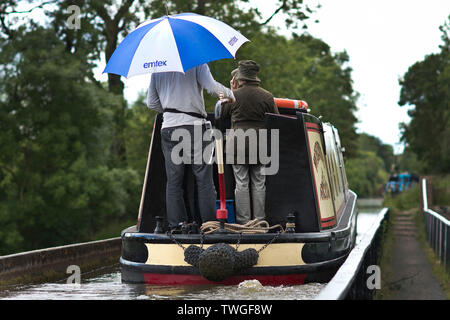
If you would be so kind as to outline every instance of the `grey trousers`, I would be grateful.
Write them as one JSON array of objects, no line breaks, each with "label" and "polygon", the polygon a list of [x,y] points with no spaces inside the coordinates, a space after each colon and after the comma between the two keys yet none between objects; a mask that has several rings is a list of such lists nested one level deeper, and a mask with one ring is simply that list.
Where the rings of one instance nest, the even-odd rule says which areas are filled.
[{"label": "grey trousers", "polygon": [[[175,146],[181,142],[177,140],[171,141],[172,133],[177,129],[186,129],[189,133],[192,140],[194,139],[194,125],[185,125],[183,126],[165,128],[161,130],[162,148],[165,160],[165,167],[167,179],[166,190],[166,209],[169,228],[176,227],[179,223],[187,221],[187,214],[183,194],[184,194],[183,185],[184,177],[186,168],[191,168],[194,176],[197,188],[199,213],[203,222],[214,220],[216,219],[216,192],[213,180],[213,175],[212,166],[205,163],[195,164],[194,159],[195,152],[194,147],[194,141],[192,141],[190,155],[184,155],[182,163],[178,164],[173,161],[171,153]],[[201,143],[201,151],[203,152],[208,142]],[[206,130],[203,126],[202,133]],[[187,167],[186,163],[191,165]]]},{"label": "grey trousers", "polygon": [[[240,224],[244,224],[253,219],[265,219],[265,176],[262,171],[264,166],[259,164],[248,165],[232,164],[236,184],[235,193],[236,215],[236,222]],[[253,211],[253,215],[252,217],[251,211]],[[251,193],[251,199],[250,196],[250,191]]]}]

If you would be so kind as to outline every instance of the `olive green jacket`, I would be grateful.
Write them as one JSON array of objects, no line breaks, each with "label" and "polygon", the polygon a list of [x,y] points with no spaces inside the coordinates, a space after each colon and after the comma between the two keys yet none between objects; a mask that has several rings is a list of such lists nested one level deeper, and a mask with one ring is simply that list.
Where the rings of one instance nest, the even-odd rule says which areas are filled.
[{"label": "olive green jacket", "polygon": [[273,95],[265,89],[261,88],[257,82],[248,82],[233,92],[236,100],[234,103],[226,103],[222,105],[220,118],[223,119],[231,117],[231,127],[235,129],[242,128],[240,129],[256,128],[254,129],[264,128],[264,117],[265,113],[279,113],[278,109],[274,102]]},{"label": "olive green jacket", "polygon": [[[258,82],[247,82],[236,90],[233,91],[236,101],[233,103],[226,103],[221,106],[220,119],[225,119],[231,116],[231,129],[243,129],[244,133],[249,129],[263,129],[265,125],[265,113],[279,113],[272,94],[266,90],[260,87]],[[225,152],[227,153],[226,163],[230,163],[231,159],[227,156],[233,153],[234,157],[234,163],[245,164],[250,164],[259,163],[259,147],[251,149],[247,138],[245,142],[245,160],[236,156],[242,155],[244,150],[242,149],[243,145],[238,143],[235,131],[232,130],[227,137]],[[249,157],[249,150],[257,153]],[[234,154],[232,149],[234,146]]]}]

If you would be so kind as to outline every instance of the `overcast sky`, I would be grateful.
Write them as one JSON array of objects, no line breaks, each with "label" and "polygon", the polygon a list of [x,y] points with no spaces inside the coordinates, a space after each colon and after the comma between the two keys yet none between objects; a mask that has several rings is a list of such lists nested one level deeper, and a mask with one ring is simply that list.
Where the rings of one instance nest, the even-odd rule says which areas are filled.
[{"label": "overcast sky", "polygon": [[[428,54],[438,52],[442,34],[439,29],[450,13],[450,0],[305,0],[312,4],[319,3],[323,6],[313,15],[320,23],[309,23],[308,33],[323,40],[330,45],[333,52],[346,50],[350,58],[354,88],[360,95],[357,105],[359,110],[356,115],[359,121],[357,127],[359,132],[365,132],[379,138],[385,143],[391,144],[397,153],[402,151],[402,147],[398,144],[400,136],[399,122],[409,122],[407,107],[400,107],[398,103],[400,90],[398,80],[412,64],[423,59]],[[131,102],[135,100],[139,91],[147,90],[149,75],[130,78],[125,80],[125,97]],[[266,17],[274,10],[276,1],[267,0],[261,1],[253,0]],[[279,33],[290,34],[285,28],[283,20],[281,15],[272,21],[272,25],[279,27]],[[104,75],[99,78],[106,79]]]}]

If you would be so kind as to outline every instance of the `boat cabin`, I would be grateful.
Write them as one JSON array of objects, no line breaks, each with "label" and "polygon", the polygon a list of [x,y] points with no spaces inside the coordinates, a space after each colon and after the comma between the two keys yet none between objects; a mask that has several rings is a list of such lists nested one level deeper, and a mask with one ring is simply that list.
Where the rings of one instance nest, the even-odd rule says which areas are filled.
[{"label": "boat cabin", "polygon": [[[270,225],[280,224],[284,226],[289,215],[295,216],[295,231],[301,233],[319,231],[336,227],[349,195],[341,144],[337,129],[328,123],[322,123],[319,119],[308,112],[307,104],[303,101],[287,99],[275,99],[280,114],[266,114],[265,125],[269,137],[267,150],[272,150],[271,131],[278,130],[277,140],[279,154],[276,173],[266,176],[266,219]],[[162,117],[160,113],[156,118],[150,147],[138,218],[137,231],[143,233],[153,233],[157,217],[165,217],[165,191],[166,179],[163,154],[161,148],[161,134]],[[185,202],[190,222],[196,221],[200,225],[201,223],[197,214],[197,205],[193,174],[187,169],[184,189],[186,193]],[[228,222],[234,223],[234,193],[235,183],[231,164],[225,164],[224,172],[228,215]],[[225,136],[226,130],[230,128],[230,120],[214,121],[214,114],[208,114],[208,118]],[[219,201],[219,187],[217,175],[217,165],[214,164],[214,178]]]},{"label": "boat cabin", "polygon": [[[167,225],[164,221],[166,216],[165,191],[166,179],[160,132],[162,121],[161,114],[156,117],[151,141],[137,224],[122,231],[122,252],[120,260],[123,282],[159,284],[163,285],[224,284],[235,285],[245,280],[256,279],[264,285],[282,285],[330,281],[356,243],[356,194],[348,189],[341,143],[337,129],[309,113],[306,102],[287,99],[274,99],[281,114],[265,114],[265,127],[267,134],[267,149],[272,163],[266,166],[276,168],[266,179],[265,220],[272,226],[282,226],[282,230],[271,229],[261,233],[225,232],[221,229],[210,233],[194,231],[177,234],[168,231]],[[218,167],[225,182],[225,193],[229,224],[234,222],[234,196],[235,182],[231,164],[225,164],[222,175],[222,166],[214,165],[214,176],[218,205],[225,206],[224,199],[220,199]],[[188,169],[185,178],[185,203],[190,221],[200,225],[193,174]],[[230,127],[230,120],[214,121],[214,116],[209,114],[209,120],[224,134]]]}]

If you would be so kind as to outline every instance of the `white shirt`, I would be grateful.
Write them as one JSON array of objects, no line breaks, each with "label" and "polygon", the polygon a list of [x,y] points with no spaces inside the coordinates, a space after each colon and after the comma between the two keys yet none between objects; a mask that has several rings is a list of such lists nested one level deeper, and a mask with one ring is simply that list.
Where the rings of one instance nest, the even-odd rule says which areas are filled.
[{"label": "white shirt", "polygon": [[[181,111],[198,113],[207,116],[205,108],[203,94],[203,88],[212,95],[218,97],[219,93],[223,93],[224,98],[234,98],[232,90],[215,81],[211,74],[207,63],[190,69],[184,73],[179,72],[170,72],[156,73],[152,74],[147,97],[147,106],[151,109],[162,112],[167,108],[172,108]],[[186,125],[192,125],[202,119],[181,113],[164,112],[162,128]]]}]

